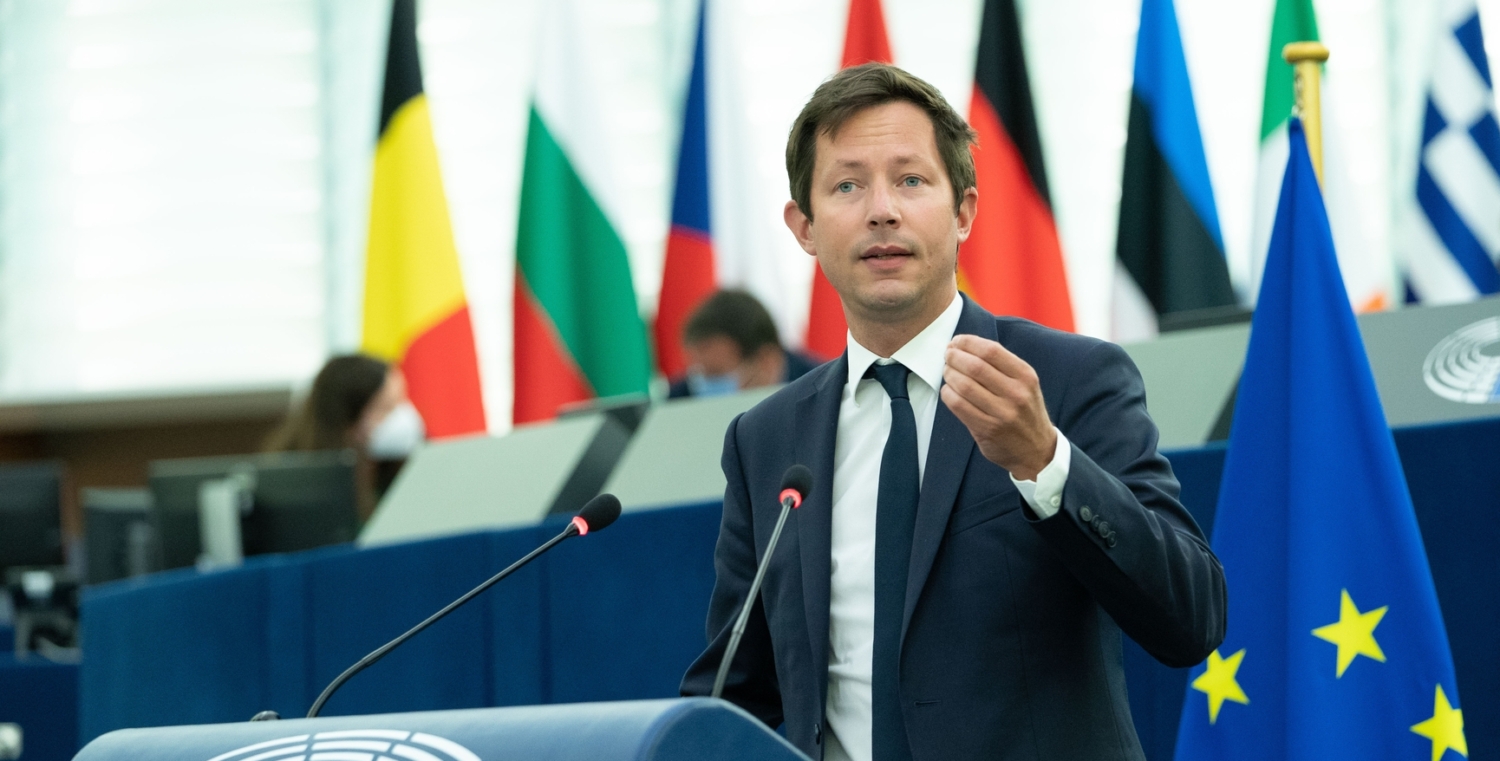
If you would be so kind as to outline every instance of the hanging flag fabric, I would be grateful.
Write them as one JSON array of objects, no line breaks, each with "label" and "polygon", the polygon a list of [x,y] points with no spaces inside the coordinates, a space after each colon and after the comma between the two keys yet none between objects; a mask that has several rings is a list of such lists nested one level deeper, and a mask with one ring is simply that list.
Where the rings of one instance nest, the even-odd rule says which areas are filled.
[{"label": "hanging flag fabric", "polygon": [[560,2],[547,5],[536,87],[528,124],[517,227],[514,314],[514,420],[517,424],[552,418],[566,405],[594,398],[647,392],[651,363],[644,322],[638,312],[627,249],[598,194],[607,189],[590,186],[590,179],[608,175],[606,171],[582,171],[588,161],[600,162],[603,123],[593,116],[588,85],[576,72],[577,45],[568,25],[573,9]]},{"label": "hanging flag fabric", "polygon": [[[1287,127],[1295,101],[1293,70],[1282,57],[1283,46],[1291,42],[1320,40],[1313,0],[1276,0],[1268,49],[1262,112],[1260,150],[1254,194],[1250,272],[1247,293],[1254,295],[1264,263],[1288,155]],[[1393,300],[1394,266],[1387,253],[1367,245],[1357,207],[1353,202],[1357,190],[1346,170],[1349,161],[1337,130],[1338,111],[1327,105],[1338,97],[1338,84],[1326,76],[1322,82],[1323,104],[1324,193],[1335,239],[1339,245],[1340,264],[1349,298],[1359,312],[1389,309]]]},{"label": "hanging flag fabric", "polygon": [[[824,361],[838,356],[845,350],[847,326],[839,296],[819,267],[815,264],[808,323],[804,347],[808,353]],[[880,0],[851,0],[841,63],[841,69],[873,62],[894,63]]]},{"label": "hanging flag fabric", "polygon": [[1459,692],[1441,613],[1407,487],[1337,262],[1333,239],[1299,120],[1288,123],[1289,158],[1239,391],[1213,533],[1213,546],[1231,586],[1227,638],[1205,666],[1191,671],[1179,731],[1177,760],[1376,758],[1453,760],[1467,754]]},{"label": "hanging flag fabric", "polygon": [[683,118],[671,220],[663,268],[663,277],[654,329],[654,335],[658,368],[667,377],[678,377],[686,371],[688,364],[681,345],[682,331],[693,310],[716,289],[716,280],[711,227],[707,132],[705,70],[705,17],[707,8],[705,3],[700,7],[693,61]]},{"label": "hanging flag fabric", "polygon": [[1135,297],[1117,295],[1114,307],[1115,340],[1141,340],[1155,335],[1159,316],[1236,304],[1232,287],[1173,0],[1143,0],[1141,12],[1125,155],[1117,245],[1119,287]]},{"label": "hanging flag fabric", "polygon": [[398,364],[406,379],[409,396],[423,418],[429,435],[436,438],[486,431],[486,422],[475,343],[458,257],[448,214],[418,56],[415,0],[394,0],[379,132],[375,155],[365,278],[362,347],[367,353]]},{"label": "hanging flag fabric", "polygon": [[983,9],[969,122],[978,134],[978,147],[973,151],[980,194],[979,210],[969,237],[959,250],[960,287],[980,304],[993,313],[1023,317],[1061,330],[1074,330],[1074,319],[1064,262],[1052,212],[1015,0],[987,0]]},{"label": "hanging flag fabric", "polygon": [[1446,3],[1434,57],[1424,121],[1415,192],[1403,250],[1411,300],[1429,304],[1465,301],[1500,292],[1500,139],[1500,127],[1496,120],[1493,86],[1476,3]]}]

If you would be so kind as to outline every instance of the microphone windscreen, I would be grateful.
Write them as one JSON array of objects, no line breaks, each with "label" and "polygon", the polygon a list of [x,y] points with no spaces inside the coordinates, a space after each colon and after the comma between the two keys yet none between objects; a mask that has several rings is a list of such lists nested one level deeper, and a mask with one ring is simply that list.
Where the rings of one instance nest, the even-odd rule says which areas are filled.
[{"label": "microphone windscreen", "polygon": [[785,471],[781,483],[781,490],[793,489],[804,499],[809,493],[813,484],[813,478],[809,469],[801,464],[795,464]]},{"label": "microphone windscreen", "polygon": [[621,514],[621,504],[618,498],[608,493],[602,493],[592,499],[579,511],[578,515],[587,525],[589,532],[602,530],[612,524]]}]

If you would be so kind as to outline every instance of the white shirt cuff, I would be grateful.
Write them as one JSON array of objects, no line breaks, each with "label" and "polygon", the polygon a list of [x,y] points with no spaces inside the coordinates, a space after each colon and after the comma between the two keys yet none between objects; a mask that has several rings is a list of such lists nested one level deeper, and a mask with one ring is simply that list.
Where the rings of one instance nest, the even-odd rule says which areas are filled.
[{"label": "white shirt cuff", "polygon": [[1012,475],[1011,479],[1023,498],[1040,519],[1046,519],[1057,513],[1061,507],[1063,492],[1071,464],[1071,445],[1061,431],[1054,426],[1057,436],[1056,445],[1052,459],[1037,475],[1036,480],[1019,480]]}]

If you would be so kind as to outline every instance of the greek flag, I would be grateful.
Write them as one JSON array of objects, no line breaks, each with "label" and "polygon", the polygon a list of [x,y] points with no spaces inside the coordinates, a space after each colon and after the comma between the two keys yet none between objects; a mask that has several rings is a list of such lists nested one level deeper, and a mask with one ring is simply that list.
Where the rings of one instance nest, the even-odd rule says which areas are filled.
[{"label": "greek flag", "polygon": [[1442,303],[1465,301],[1500,291],[1500,135],[1496,117],[1491,74],[1484,48],[1480,20],[1474,0],[1446,2],[1435,49],[1418,166],[1415,199],[1416,213],[1412,214],[1405,247],[1409,302]]}]

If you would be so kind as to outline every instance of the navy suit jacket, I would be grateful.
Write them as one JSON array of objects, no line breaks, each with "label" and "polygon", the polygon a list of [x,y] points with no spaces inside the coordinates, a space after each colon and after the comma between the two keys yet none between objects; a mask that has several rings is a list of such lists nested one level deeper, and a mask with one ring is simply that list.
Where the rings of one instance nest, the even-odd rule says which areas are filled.
[{"label": "navy suit jacket", "polygon": [[[965,426],[941,402],[937,406],[918,510],[907,587],[899,672],[902,711],[915,760],[994,759],[1143,759],[1128,707],[1120,646],[1121,629],[1164,664],[1181,667],[1201,661],[1223,641],[1227,609],[1222,568],[1192,518],[1178,502],[1179,486],[1167,461],[1156,451],[1157,431],[1146,411],[1143,382],[1119,346],[1012,318],[995,318],[966,298],[957,331],[996,340],[1036,369],[1051,419],[1072,443],[1071,464],[1060,512],[1042,521],[1025,505],[1006,471],[984,458]],[[787,739],[815,759],[821,757],[829,643],[830,543],[834,445],[847,357],[823,365],[736,418],[728,427],[721,460],[727,484],[715,562],[717,576],[707,623],[709,645],[683,678],[683,694],[708,695],[730,633],[778,515],[779,480],[792,463],[806,464],[815,476],[811,493],[792,515],[774,553],[723,694],[773,727],[785,723]]]}]

